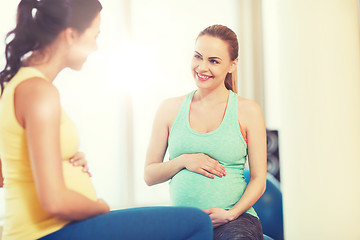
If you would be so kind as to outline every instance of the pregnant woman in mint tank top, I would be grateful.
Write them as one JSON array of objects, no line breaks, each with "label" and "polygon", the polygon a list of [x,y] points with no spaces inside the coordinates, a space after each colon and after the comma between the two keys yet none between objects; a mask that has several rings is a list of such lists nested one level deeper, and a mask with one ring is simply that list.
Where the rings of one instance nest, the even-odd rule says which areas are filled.
[{"label": "pregnant woman in mint tank top", "polygon": [[[261,110],[257,104],[250,100],[237,96],[236,70],[238,61],[238,41],[235,33],[227,27],[220,25],[214,25],[207,28],[200,33],[196,41],[194,55],[191,68],[197,89],[185,96],[168,99],[161,104],[155,118],[145,165],[145,181],[149,186],[170,180],[170,195],[172,204],[178,206],[189,206],[201,209],[209,215],[212,221],[214,229],[214,239],[262,239],[262,227],[257,215],[252,207],[265,191],[266,183],[266,133],[264,121]],[[247,186],[244,177],[244,166],[248,157],[250,172],[250,181]],[[167,149],[169,150],[169,161],[163,161],[164,156]]]}]

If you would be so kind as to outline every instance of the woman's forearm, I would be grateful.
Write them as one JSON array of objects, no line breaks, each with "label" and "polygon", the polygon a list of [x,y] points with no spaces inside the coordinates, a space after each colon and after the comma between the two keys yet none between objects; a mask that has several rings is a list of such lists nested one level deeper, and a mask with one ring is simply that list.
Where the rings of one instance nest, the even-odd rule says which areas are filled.
[{"label": "woman's forearm", "polygon": [[48,196],[42,199],[42,205],[45,210],[51,215],[62,219],[72,221],[76,221],[85,219],[99,215],[107,213],[110,211],[108,204],[101,199],[94,201],[74,191],[64,188],[59,195],[55,197],[53,196]]},{"label": "woman's forearm", "polygon": [[152,163],[146,165],[145,170],[145,181],[148,185],[152,185],[164,182],[168,180],[181,170],[185,168],[190,171],[203,175],[209,178],[214,178],[214,176],[222,177],[226,175],[225,168],[216,160],[203,153],[192,153],[188,154],[183,154],[176,158],[164,163],[163,162],[155,161]]},{"label": "woman's forearm", "polygon": [[229,211],[231,213],[232,219],[233,220],[240,216],[241,214],[245,212],[256,203],[257,200],[261,197],[264,192],[266,188],[266,179],[263,179],[263,177],[259,177],[250,180],[249,184],[248,184],[244,193],[240,199]]},{"label": "woman's forearm", "polygon": [[151,163],[146,166],[145,167],[145,172],[144,177],[146,184],[150,186],[153,185],[161,183],[166,181],[173,177],[175,174],[182,170],[185,166],[184,161],[185,163],[185,154],[183,154],[178,157],[166,162],[157,162]]}]

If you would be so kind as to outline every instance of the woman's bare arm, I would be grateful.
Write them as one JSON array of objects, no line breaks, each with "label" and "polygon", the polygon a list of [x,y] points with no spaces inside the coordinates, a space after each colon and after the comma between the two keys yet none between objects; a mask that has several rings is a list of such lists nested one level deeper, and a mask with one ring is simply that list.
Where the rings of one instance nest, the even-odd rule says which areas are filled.
[{"label": "woman's bare arm", "polygon": [[256,203],[256,202],[263,194],[266,188],[267,163],[266,140],[266,130],[263,115],[259,105],[254,102],[247,100],[243,100],[243,102],[239,102],[239,108],[243,113],[242,123],[244,124],[248,141],[248,154],[250,173],[250,180],[244,193],[240,200],[238,201],[230,211],[235,219],[236,218]]}]

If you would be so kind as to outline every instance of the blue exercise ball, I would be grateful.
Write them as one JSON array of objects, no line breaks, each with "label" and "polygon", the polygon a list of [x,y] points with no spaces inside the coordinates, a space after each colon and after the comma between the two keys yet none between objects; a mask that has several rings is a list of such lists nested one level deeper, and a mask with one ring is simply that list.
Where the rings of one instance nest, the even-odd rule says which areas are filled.
[{"label": "blue exercise ball", "polygon": [[[283,218],[282,199],[282,195],[279,182],[274,176],[268,173],[267,178],[266,189],[264,193],[257,202],[253,206],[259,217],[261,222],[264,234],[276,240],[280,240],[284,239],[283,228]],[[250,175],[249,170],[246,169],[244,174],[246,182],[248,183],[250,179]]]}]

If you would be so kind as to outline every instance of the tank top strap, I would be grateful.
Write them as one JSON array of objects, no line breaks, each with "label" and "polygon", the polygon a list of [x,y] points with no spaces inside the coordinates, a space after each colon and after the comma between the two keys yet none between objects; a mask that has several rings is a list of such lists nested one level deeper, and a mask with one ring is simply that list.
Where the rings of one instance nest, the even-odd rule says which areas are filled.
[{"label": "tank top strap", "polygon": [[230,90],[229,89],[230,94],[229,98],[229,102],[228,104],[230,105],[229,110],[229,115],[230,115],[228,119],[230,119],[227,121],[231,121],[232,125],[234,122],[236,125],[236,129],[239,129],[242,136],[243,141],[246,143],[247,146],[248,142],[246,135],[238,118],[238,95]]},{"label": "tank top strap", "polygon": [[9,87],[8,86],[12,89],[10,91],[12,95],[14,91],[17,86],[21,83],[29,79],[36,77],[42,78],[46,80],[48,80],[43,73],[41,73],[38,69],[31,67],[21,67],[12,79],[11,81],[6,83],[5,87]]},{"label": "tank top strap", "polygon": [[229,94],[228,103],[224,119],[226,122],[230,121],[231,123],[239,121],[238,120],[238,99],[237,94],[230,90],[229,89]]},{"label": "tank top strap", "polygon": [[186,95],[184,102],[184,105],[181,107],[186,108],[183,110],[188,111],[190,110],[192,100],[196,91],[197,90],[194,90],[192,91]]},{"label": "tank top strap", "polygon": [[172,135],[173,129],[178,127],[183,128],[187,127],[186,126],[186,122],[189,116],[189,112],[191,104],[192,99],[196,91],[197,90],[194,90],[186,95],[181,105],[178,113],[171,127],[170,132],[168,138]]}]

